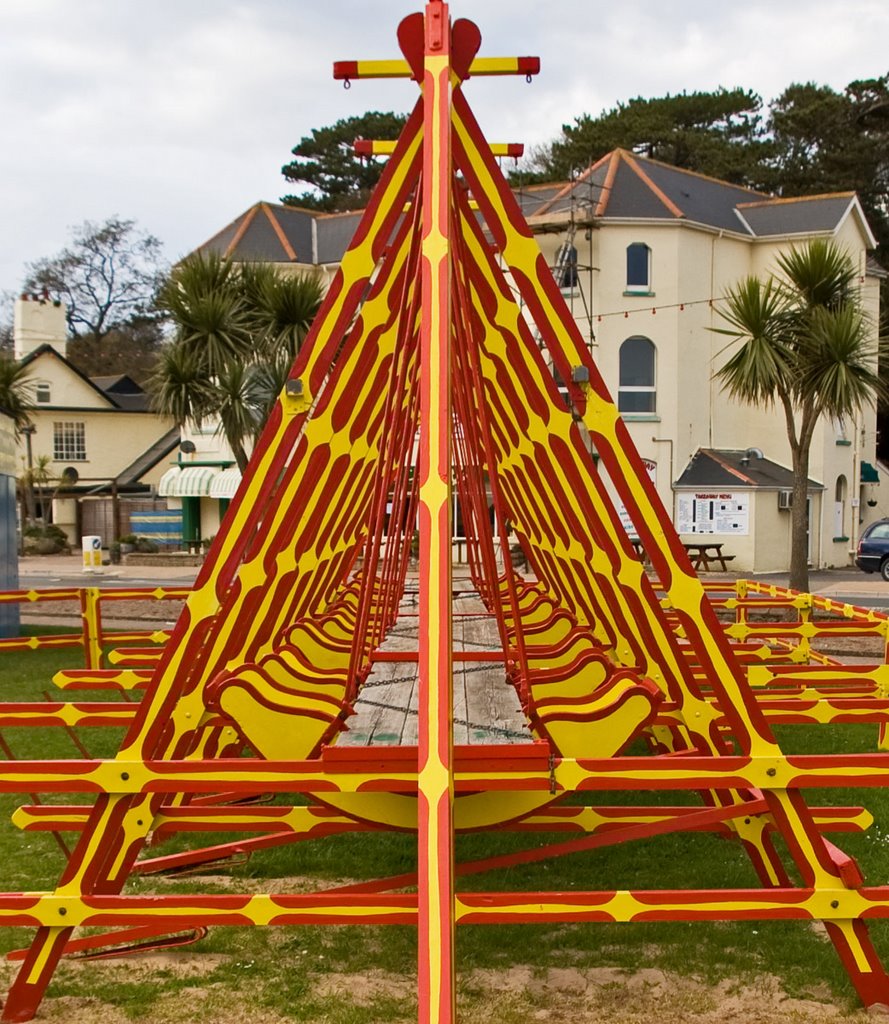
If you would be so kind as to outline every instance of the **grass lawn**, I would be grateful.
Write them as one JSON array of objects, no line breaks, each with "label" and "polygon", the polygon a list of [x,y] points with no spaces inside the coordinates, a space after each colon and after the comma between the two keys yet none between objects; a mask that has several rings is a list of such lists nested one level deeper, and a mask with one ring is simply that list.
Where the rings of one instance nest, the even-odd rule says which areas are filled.
[{"label": "grass lawn", "polygon": [[[94,963],[69,961],[58,971],[45,1006],[46,1020],[131,1020],[146,1024],[195,1020],[263,1024],[291,1020],[352,1024],[415,1019],[416,933],[411,927],[217,928],[187,950]],[[724,979],[761,995],[763,975],[777,975],[785,993],[794,998],[819,1000],[847,1010],[858,1002],[822,929],[803,922],[676,924],[464,926],[458,932],[457,955],[462,1021],[635,1020],[621,972],[660,972],[689,981],[685,998],[707,1002],[707,991]],[[462,878],[459,887],[469,890],[575,890],[607,888],[757,887],[758,881],[740,845],[711,835],[689,832],[568,856],[556,861]],[[415,870],[416,841],[408,835],[370,833],[323,839],[256,853],[247,863],[206,876],[133,880],[127,892],[310,891],[337,883]],[[0,858],[3,892],[53,889],[65,859],[50,834],[21,833],[7,821],[15,805],[30,798],[0,795]],[[857,859],[869,884],[889,881],[889,795],[883,790],[812,792],[812,802],[865,805],[877,821],[866,834],[836,836],[837,844]],[[76,652],[61,650],[1,655],[0,700],[42,700],[55,670],[76,663]],[[787,752],[876,749],[876,726],[784,727],[779,736]],[[80,756],[63,729],[16,729],[2,734],[16,757],[30,759]],[[483,833],[457,837],[457,860],[475,859],[567,837]],[[78,733],[93,757],[114,756],[120,741],[120,729],[90,729]],[[595,802],[688,803],[689,794],[604,794]],[[671,1018],[670,995],[651,990],[644,999],[661,1007],[660,1020],[684,1020],[681,1009]],[[160,852],[221,840],[221,836],[177,837],[156,850]],[[30,933],[5,928],[0,934],[3,950],[24,946]],[[883,921],[870,925],[879,951],[889,960],[889,933]],[[597,991],[572,991],[572,980],[603,971]],[[83,802],[83,796],[59,794],[59,801]],[[563,1006],[564,1016],[551,1016],[554,1004]],[[583,1017],[581,1007],[592,1008],[599,1016]],[[749,1020],[781,1020],[785,1017],[751,1016]]]}]

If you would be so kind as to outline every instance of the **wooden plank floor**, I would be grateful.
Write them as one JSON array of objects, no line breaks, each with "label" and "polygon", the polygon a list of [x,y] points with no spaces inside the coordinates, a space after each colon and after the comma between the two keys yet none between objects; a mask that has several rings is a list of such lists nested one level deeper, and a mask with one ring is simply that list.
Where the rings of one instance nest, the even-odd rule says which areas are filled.
[{"label": "wooden plank floor", "polygon": [[[503,662],[454,662],[454,744],[530,742],[531,737],[514,688],[506,679]],[[416,662],[378,662],[368,678],[355,705],[356,714],[348,721],[349,731],[340,737],[337,745],[364,745],[369,744],[416,745],[418,740],[418,673]],[[487,651],[501,649],[497,626],[474,591],[464,590],[454,598],[454,651]],[[402,600],[400,617],[381,648],[385,651],[418,650],[418,628],[416,595],[409,594]]]}]

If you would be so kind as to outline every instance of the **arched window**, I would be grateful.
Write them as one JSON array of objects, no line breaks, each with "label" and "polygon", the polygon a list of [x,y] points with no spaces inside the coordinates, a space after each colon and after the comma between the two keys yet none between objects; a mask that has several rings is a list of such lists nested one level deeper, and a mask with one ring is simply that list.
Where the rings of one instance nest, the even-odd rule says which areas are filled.
[{"label": "arched window", "polygon": [[577,248],[566,240],[557,248],[553,269],[553,273],[560,290],[572,290],[578,286]]},{"label": "arched window", "polygon": [[644,243],[631,243],[627,248],[627,267],[626,290],[630,292],[649,292],[651,288],[651,249]]},{"label": "arched window", "polygon": [[656,409],[655,363],[656,349],[650,339],[640,336],[634,336],[625,340],[621,346],[619,354],[619,373],[618,410],[623,413],[654,413]]}]

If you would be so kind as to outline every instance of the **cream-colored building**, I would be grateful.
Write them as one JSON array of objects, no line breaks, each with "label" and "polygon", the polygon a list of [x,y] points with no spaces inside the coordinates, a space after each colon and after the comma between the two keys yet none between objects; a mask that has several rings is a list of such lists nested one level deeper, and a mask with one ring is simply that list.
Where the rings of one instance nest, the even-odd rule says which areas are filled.
[{"label": "cream-colored building", "polygon": [[152,496],[166,466],[165,461],[179,443],[179,435],[171,420],[157,416],[150,408],[145,390],[127,376],[87,377],[67,359],[65,307],[41,297],[23,297],[15,302],[14,356],[26,366],[35,410],[31,415],[33,430],[23,433],[17,444],[18,473],[45,460],[52,480],[45,490],[53,493],[53,521],[68,534],[69,541],[76,544],[82,534],[99,534],[107,545],[114,537],[120,524],[120,499]]},{"label": "cream-colored building", "polygon": [[[732,402],[713,377],[727,357],[726,338],[713,331],[725,324],[718,312],[721,297],[744,276],[774,273],[778,254],[815,237],[832,238],[848,251],[858,269],[862,300],[875,326],[878,322],[880,269],[867,255],[876,243],[854,193],[789,200],[777,199],[618,150],[599,161],[572,183],[531,186],[515,194],[628,426],[631,435],[683,539],[723,542],[735,568],[746,572],[787,570],[789,559],[790,516],[787,504],[791,461],[783,414]],[[864,524],[889,513],[889,488],[878,488],[875,411],[869,410],[852,422],[821,422],[812,445],[810,472],[810,562],[817,567],[848,565]],[[264,260],[296,271],[315,267],[329,274],[335,269],[359,220],[360,212],[327,214],[259,202],[199,248],[241,261]]]},{"label": "cream-colored building", "polygon": [[[722,541],[740,571],[786,570],[789,560],[791,456],[782,410],[762,410],[730,400],[714,376],[731,352],[727,338],[714,330],[727,325],[719,314],[720,299],[742,278],[776,273],[778,255],[813,238],[831,238],[847,251],[858,269],[862,301],[873,325],[875,348],[881,270],[867,255],[876,243],[854,193],[787,200],[777,199],[617,150],[568,186],[531,188],[521,198],[527,216],[625,419],[630,433],[683,539]],[[816,567],[848,565],[864,524],[889,513],[889,492],[881,497],[876,468],[876,413],[872,408],[851,422],[820,422],[812,445],[810,467],[810,561]],[[779,485],[762,464],[785,469]]]}]

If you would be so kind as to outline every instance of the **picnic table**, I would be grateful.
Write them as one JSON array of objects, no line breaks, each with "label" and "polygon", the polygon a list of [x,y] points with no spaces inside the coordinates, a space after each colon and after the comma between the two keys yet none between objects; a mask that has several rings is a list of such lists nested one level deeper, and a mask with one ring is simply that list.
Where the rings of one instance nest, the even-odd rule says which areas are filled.
[{"label": "picnic table", "polygon": [[[728,572],[728,563],[734,559],[735,555],[725,554],[723,550],[724,544],[720,542],[696,542],[683,544],[695,570],[708,571],[718,568]],[[632,536],[630,539],[637,556],[642,562],[648,562],[648,556],[640,539]]]},{"label": "picnic table", "polygon": [[690,558],[694,570],[710,571],[718,566],[724,571],[728,571],[728,562],[734,559],[735,555],[728,555],[723,552],[724,543],[704,542],[684,543],[684,547]]}]

